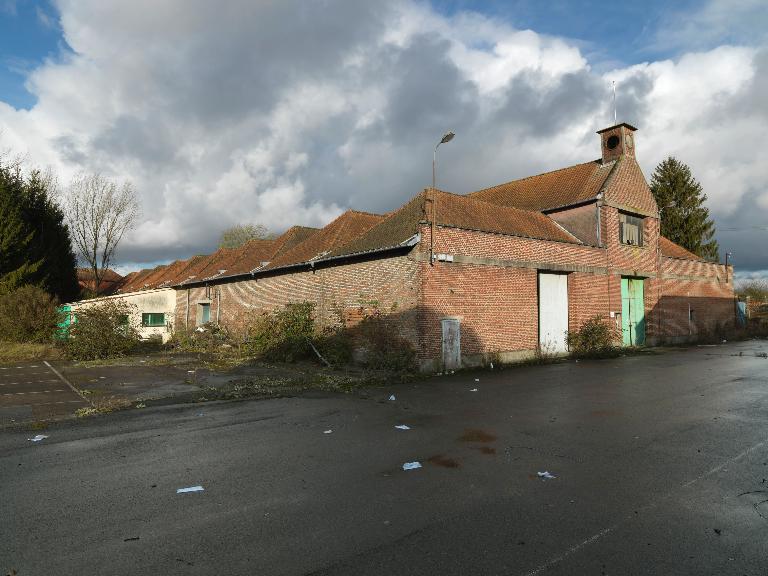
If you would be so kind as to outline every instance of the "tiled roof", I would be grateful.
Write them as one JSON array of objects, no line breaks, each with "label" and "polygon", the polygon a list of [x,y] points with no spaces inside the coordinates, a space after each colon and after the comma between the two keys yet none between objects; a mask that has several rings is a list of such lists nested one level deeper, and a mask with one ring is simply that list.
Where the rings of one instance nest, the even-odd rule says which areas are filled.
[{"label": "tiled roof", "polygon": [[271,258],[275,248],[275,240],[255,239],[248,242],[236,250],[236,252],[233,256],[233,260],[231,265],[224,275],[228,276],[247,273],[261,266],[263,262],[268,262]]},{"label": "tiled roof", "polygon": [[596,198],[606,181],[614,165],[614,161],[603,164],[600,159],[554,171],[509,182],[471,193],[472,198],[496,204],[529,210],[542,211],[559,207],[576,204]]},{"label": "tiled roof", "polygon": [[274,240],[274,250],[271,259],[275,259],[298,244],[308,239],[309,237],[318,232],[318,228],[307,227],[303,226],[293,226]]},{"label": "tiled roof", "polygon": [[384,216],[358,211],[348,210],[333,221],[304,241],[296,245],[291,249],[284,252],[267,265],[264,270],[269,270],[311,261],[326,256],[334,250],[354,240],[383,220]]},{"label": "tiled roof", "polygon": [[605,200],[613,204],[618,205],[650,215],[657,215],[657,207],[652,193],[638,164],[632,157],[622,157],[617,163],[616,169],[612,173],[605,189]]},{"label": "tiled roof", "polygon": [[659,243],[662,255],[667,257],[690,260],[703,261],[704,259],[694,254],[686,249],[663,236],[659,236]]},{"label": "tiled roof", "polygon": [[387,217],[383,221],[355,240],[333,251],[330,255],[336,256],[368,252],[401,245],[418,232],[420,223],[429,221],[429,198],[434,197],[436,212],[435,222],[440,225],[496,233],[573,243],[580,243],[578,239],[548,217],[538,212],[503,206],[482,201],[470,196],[458,195],[436,190],[426,190]]}]

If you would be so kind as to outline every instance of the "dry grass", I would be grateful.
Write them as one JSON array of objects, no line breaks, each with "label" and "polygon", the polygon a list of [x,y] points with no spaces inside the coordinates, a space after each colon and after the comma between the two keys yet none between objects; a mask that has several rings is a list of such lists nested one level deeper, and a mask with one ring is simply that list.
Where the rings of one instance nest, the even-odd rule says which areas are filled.
[{"label": "dry grass", "polygon": [[61,357],[60,349],[53,344],[24,343],[20,343],[0,341],[0,363],[9,363],[23,361],[31,361],[45,359],[57,359]]}]

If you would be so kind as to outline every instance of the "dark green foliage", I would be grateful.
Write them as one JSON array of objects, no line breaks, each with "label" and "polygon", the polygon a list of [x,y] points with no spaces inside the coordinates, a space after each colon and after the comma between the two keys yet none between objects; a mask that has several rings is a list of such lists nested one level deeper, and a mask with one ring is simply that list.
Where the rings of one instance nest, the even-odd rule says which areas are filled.
[{"label": "dark green foliage", "polygon": [[76,258],[73,252],[69,230],[64,220],[64,213],[51,197],[49,181],[36,170],[31,172],[25,183],[22,208],[26,220],[34,231],[34,236],[28,250],[28,258],[32,261],[42,261],[41,266],[31,280],[64,302],[70,302],[78,298],[79,286],[76,274]]},{"label": "dark green foliage", "polygon": [[374,313],[364,318],[357,328],[361,342],[366,350],[366,365],[371,368],[400,372],[407,372],[415,370],[416,353],[410,343],[402,337],[395,323],[386,315],[376,309]]},{"label": "dark green foliage", "polygon": [[575,357],[606,357],[618,355],[618,349],[614,343],[620,340],[621,336],[617,328],[604,322],[602,316],[594,316],[584,323],[579,331],[567,332],[566,339],[570,354]]},{"label": "dark green foliage", "polygon": [[0,164],[0,293],[7,293],[24,284],[35,284],[64,301],[72,301],[78,296],[79,290],[76,274],[76,260],[73,252],[68,228],[64,222],[63,213],[52,197],[52,180],[43,176],[39,171],[34,170],[25,178],[19,165]]},{"label": "dark green foliage", "polygon": [[32,280],[32,276],[41,268],[42,261],[29,259],[29,250],[34,236],[34,232],[29,222],[25,220],[22,201],[24,194],[23,180],[18,169],[6,168],[0,164],[0,295],[7,294]]},{"label": "dark green foliage", "polygon": [[230,335],[226,329],[213,323],[208,323],[196,329],[188,330],[181,329],[174,332],[171,338],[166,345],[169,348],[181,352],[190,352],[213,353],[220,352],[223,348],[232,347]]},{"label": "dark green foliage", "polygon": [[714,239],[715,229],[714,223],[709,217],[709,210],[703,205],[707,198],[699,183],[692,175],[689,167],[673,157],[669,157],[657,166],[651,178],[650,188],[661,211],[661,234],[670,240],[682,246],[691,252],[706,259],[714,261],[718,260],[718,242]]},{"label": "dark green foliage", "polygon": [[313,343],[320,353],[331,365],[336,366],[345,365],[351,363],[352,359],[352,352],[353,344],[352,339],[348,331],[341,327],[327,327],[313,338]]},{"label": "dark green foliage", "polygon": [[61,318],[57,310],[57,301],[38,286],[25,285],[0,298],[0,340],[22,343],[47,343],[52,341]]},{"label": "dark green foliage", "polygon": [[134,307],[120,300],[108,300],[89,306],[80,307],[75,312],[76,321],[70,326],[69,337],[64,343],[66,353],[71,358],[79,360],[92,360],[118,357],[128,354],[137,349],[141,341],[139,337],[138,326],[125,322],[125,316],[132,317]]},{"label": "dark green foliage", "polygon": [[261,314],[249,323],[243,348],[246,353],[271,361],[290,362],[309,357],[313,352],[309,343],[314,334],[314,323],[313,316],[315,304],[310,302],[288,303],[284,308]]}]

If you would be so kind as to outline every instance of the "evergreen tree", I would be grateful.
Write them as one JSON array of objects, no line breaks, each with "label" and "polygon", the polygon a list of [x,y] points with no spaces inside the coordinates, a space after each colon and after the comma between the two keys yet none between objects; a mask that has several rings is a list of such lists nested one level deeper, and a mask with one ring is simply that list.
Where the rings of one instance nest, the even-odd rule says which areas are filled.
[{"label": "evergreen tree", "polygon": [[72,301],[80,294],[76,274],[76,263],[68,228],[64,222],[64,214],[52,197],[52,180],[43,176],[39,171],[32,171],[28,177],[24,176],[18,164],[0,164],[0,294],[6,294],[23,285],[29,284],[38,286],[62,301]]},{"label": "evergreen tree", "polygon": [[23,179],[18,168],[11,168],[4,166],[0,166],[0,295],[4,295],[31,281],[32,275],[38,271],[42,264],[41,260],[31,260],[28,256],[28,250],[34,236],[34,231],[25,220],[21,207],[20,200],[23,194]]},{"label": "evergreen tree", "polygon": [[656,167],[651,179],[650,188],[661,211],[661,235],[703,258],[715,261],[719,260],[718,243],[714,238],[715,230],[714,222],[710,219],[708,209],[703,205],[707,198],[700,184],[692,175],[689,167],[671,156]]},{"label": "evergreen tree", "polygon": [[28,250],[28,258],[33,261],[42,260],[42,265],[32,277],[32,282],[58,298],[61,302],[70,302],[78,297],[80,290],[76,273],[77,261],[73,251],[69,229],[65,222],[64,213],[51,196],[53,191],[52,179],[42,174],[37,170],[33,170],[27,178],[23,189],[22,208],[25,219],[34,232],[34,236]]}]

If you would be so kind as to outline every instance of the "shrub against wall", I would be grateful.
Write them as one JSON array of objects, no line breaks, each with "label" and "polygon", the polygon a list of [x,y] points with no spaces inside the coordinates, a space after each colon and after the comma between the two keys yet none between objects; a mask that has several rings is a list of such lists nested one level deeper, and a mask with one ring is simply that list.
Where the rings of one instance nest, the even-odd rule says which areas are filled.
[{"label": "shrub against wall", "polygon": [[587,320],[578,331],[567,332],[566,339],[571,355],[577,357],[602,357],[615,355],[619,352],[616,343],[621,340],[621,335],[617,328],[611,324],[605,322],[602,317],[598,315]]},{"label": "shrub against wall", "polygon": [[272,361],[285,362],[291,362],[308,357],[312,352],[310,342],[315,334],[314,315],[315,304],[310,302],[288,303],[282,308],[269,312],[264,312],[253,315],[247,324],[245,339],[243,350],[248,354]]},{"label": "shrub against wall", "polygon": [[39,287],[31,285],[26,285],[17,289],[0,299],[0,340],[22,343],[42,343],[51,342],[61,318],[57,310],[58,303],[55,298]]},{"label": "shrub against wall", "polygon": [[67,355],[73,359],[82,360],[102,359],[122,356],[135,350],[141,341],[139,335],[138,326],[130,322],[130,318],[135,316],[135,306],[119,300],[108,300],[98,304],[78,309],[75,313],[76,321],[70,327],[69,336],[64,344]]}]

